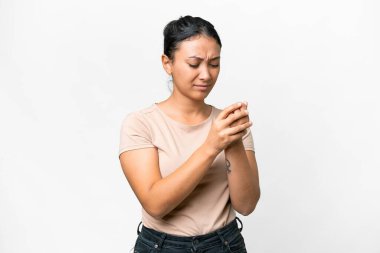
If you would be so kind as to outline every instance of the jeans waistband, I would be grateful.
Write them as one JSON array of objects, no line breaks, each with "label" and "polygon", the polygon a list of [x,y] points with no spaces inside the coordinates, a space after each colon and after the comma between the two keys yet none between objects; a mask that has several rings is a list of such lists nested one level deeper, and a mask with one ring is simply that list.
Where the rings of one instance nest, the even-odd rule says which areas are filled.
[{"label": "jeans waistband", "polygon": [[[188,246],[190,247],[201,246],[205,244],[210,245],[214,243],[226,243],[233,240],[235,237],[239,236],[240,232],[242,231],[243,225],[240,219],[237,216],[233,221],[221,228],[209,233],[201,235],[191,236],[178,236],[165,233],[143,226],[140,233],[139,226],[142,224],[141,221],[137,229],[138,234],[141,239],[146,243],[156,248],[160,248],[165,246],[169,246],[177,247],[175,246],[184,247]],[[238,226],[237,221],[241,224],[241,227]]]}]

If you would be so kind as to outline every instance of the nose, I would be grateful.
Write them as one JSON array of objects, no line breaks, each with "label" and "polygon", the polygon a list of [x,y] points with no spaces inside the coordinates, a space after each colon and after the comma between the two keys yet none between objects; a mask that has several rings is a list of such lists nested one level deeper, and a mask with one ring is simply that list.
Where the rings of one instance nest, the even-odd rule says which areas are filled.
[{"label": "nose", "polygon": [[203,66],[200,71],[199,78],[201,80],[209,80],[211,77],[209,70],[207,66]]}]

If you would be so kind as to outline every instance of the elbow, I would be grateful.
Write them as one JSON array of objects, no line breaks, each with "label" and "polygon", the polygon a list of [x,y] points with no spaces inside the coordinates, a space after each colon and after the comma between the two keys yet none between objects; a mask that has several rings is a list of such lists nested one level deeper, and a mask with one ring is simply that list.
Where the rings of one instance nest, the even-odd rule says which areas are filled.
[{"label": "elbow", "polygon": [[154,209],[150,208],[150,209],[143,207],[146,212],[151,216],[156,219],[160,219],[164,217],[166,214],[160,210],[158,209]]},{"label": "elbow", "polygon": [[151,216],[156,219],[160,219],[164,217],[165,215],[164,213],[157,211],[148,210],[144,208],[145,211]]},{"label": "elbow", "polygon": [[140,203],[145,212],[155,219],[161,219],[165,216],[171,211],[170,207],[171,207],[169,199],[162,197],[156,195],[161,195],[151,189],[148,191],[140,198],[139,197]]},{"label": "elbow", "polygon": [[239,212],[241,215],[246,216],[250,215],[253,211],[254,210],[248,211],[250,210],[246,211],[243,211]]},{"label": "elbow", "polygon": [[238,213],[244,216],[248,216],[249,215],[255,210],[256,206],[257,205],[250,205],[250,206],[240,210],[236,210]]},{"label": "elbow", "polygon": [[166,205],[156,204],[142,204],[143,209],[151,216],[156,219],[160,219],[164,217],[168,213],[165,207],[164,209],[164,206]]},{"label": "elbow", "polygon": [[246,204],[241,206],[241,208],[234,209],[238,212],[238,213],[244,216],[247,216],[251,214],[255,209],[260,198],[261,192],[260,194],[260,189],[257,193],[257,195],[249,201],[246,202]]}]

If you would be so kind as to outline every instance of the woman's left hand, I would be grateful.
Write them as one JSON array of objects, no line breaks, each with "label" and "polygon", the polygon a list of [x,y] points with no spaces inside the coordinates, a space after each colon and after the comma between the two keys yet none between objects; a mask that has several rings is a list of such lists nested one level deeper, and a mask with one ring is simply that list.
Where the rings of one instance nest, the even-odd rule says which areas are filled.
[{"label": "woman's left hand", "polygon": [[[250,121],[249,116],[249,115],[246,116],[241,118],[233,122],[230,126],[231,127],[245,123]],[[242,102],[241,107],[237,109],[231,113],[230,112],[229,116],[234,113],[238,113],[236,112],[247,110],[247,108],[248,102]],[[243,131],[247,131],[246,129]]]}]

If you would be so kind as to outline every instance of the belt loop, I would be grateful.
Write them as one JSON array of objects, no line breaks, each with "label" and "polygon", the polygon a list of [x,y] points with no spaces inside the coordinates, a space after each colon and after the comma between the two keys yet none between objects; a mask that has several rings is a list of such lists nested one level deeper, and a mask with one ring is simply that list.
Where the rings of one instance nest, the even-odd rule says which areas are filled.
[{"label": "belt loop", "polygon": [[241,233],[243,229],[243,224],[241,220],[236,216],[237,217],[235,217],[237,221],[240,221],[238,222],[242,225],[241,226],[239,229]]},{"label": "belt loop", "polygon": [[221,232],[219,231],[221,230],[218,230],[216,231],[218,235],[221,240],[222,244],[222,249],[223,251],[224,247],[229,248],[229,242],[226,240],[224,238]]},{"label": "belt loop", "polygon": [[158,248],[162,248],[162,245],[166,238],[167,234],[165,233],[161,233],[160,237],[161,237],[157,244],[156,244]]},{"label": "belt loop", "polygon": [[142,223],[142,222],[141,220],[137,228],[137,234],[138,236],[141,232],[139,229],[139,228]]}]

